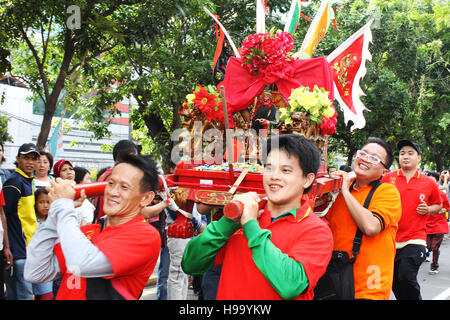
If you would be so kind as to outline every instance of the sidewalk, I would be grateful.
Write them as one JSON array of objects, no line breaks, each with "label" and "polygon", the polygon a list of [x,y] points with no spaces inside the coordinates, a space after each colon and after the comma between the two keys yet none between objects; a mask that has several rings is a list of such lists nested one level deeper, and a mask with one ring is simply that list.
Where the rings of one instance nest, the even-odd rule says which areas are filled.
[{"label": "sidewalk", "polygon": [[158,256],[158,259],[152,274],[149,278],[147,282],[146,288],[148,286],[156,285],[158,273],[159,263],[160,260]]},{"label": "sidewalk", "polygon": [[[152,274],[149,278],[147,282],[147,284],[143,291],[142,295],[139,300],[156,300],[156,293],[157,289],[156,285],[158,272],[159,264],[159,257],[157,263],[155,266],[154,270]],[[187,300],[198,300],[198,296],[194,293],[192,289],[188,289]]]}]

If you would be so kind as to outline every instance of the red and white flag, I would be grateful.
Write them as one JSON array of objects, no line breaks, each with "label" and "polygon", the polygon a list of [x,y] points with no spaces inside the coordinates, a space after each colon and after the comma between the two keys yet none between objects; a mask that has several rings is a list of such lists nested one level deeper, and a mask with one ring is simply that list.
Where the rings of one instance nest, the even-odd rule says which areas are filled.
[{"label": "red and white flag", "polygon": [[331,71],[334,84],[334,88],[335,98],[338,100],[340,107],[344,114],[344,120],[346,124],[350,119],[353,123],[351,130],[363,128],[366,122],[363,114],[363,110],[368,110],[363,104],[360,99],[360,95],[365,95],[359,85],[359,81],[366,73],[365,61],[372,58],[368,48],[369,42],[372,42],[371,26],[373,18],[368,23],[350,37],[337,48],[326,58],[330,66]]}]

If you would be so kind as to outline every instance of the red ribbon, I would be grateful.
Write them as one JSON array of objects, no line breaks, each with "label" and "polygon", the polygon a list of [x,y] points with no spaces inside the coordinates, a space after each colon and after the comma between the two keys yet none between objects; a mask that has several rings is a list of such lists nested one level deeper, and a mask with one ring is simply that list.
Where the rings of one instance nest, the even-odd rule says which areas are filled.
[{"label": "red ribbon", "polygon": [[259,95],[267,85],[276,84],[282,96],[288,99],[293,89],[303,86],[312,88],[316,85],[324,88],[329,92],[329,97],[332,102],[334,98],[333,84],[330,67],[328,63],[324,57],[309,59],[301,59],[291,60],[283,69],[276,72],[260,72],[256,75],[252,75],[243,67],[241,58],[231,57],[227,66],[224,83],[228,110],[231,112],[236,112],[244,109],[250,106],[253,102],[254,97]]}]

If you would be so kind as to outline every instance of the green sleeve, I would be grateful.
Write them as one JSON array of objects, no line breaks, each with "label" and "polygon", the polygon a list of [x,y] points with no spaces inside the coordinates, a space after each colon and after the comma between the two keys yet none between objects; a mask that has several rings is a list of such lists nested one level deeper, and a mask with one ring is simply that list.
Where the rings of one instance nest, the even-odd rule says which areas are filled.
[{"label": "green sleeve", "polygon": [[257,220],[250,220],[244,226],[244,235],[248,240],[248,245],[252,252],[252,257],[256,265],[267,280],[283,299],[291,299],[297,297],[307,288],[309,284],[303,265],[299,262],[291,258],[286,254],[281,252],[270,240],[271,232],[266,229],[261,229]]},{"label": "green sleeve", "polygon": [[221,248],[225,245],[233,233],[240,228],[240,225],[224,216],[218,221],[211,222],[200,235],[193,238],[186,246],[181,264],[183,271],[187,274],[195,275],[197,274],[201,274],[212,268],[214,265],[216,255]]}]

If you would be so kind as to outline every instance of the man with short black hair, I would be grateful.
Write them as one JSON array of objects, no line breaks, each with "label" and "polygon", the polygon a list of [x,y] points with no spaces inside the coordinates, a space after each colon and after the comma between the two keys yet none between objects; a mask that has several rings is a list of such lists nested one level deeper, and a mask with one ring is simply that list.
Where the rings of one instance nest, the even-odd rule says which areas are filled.
[{"label": "man with short black hair", "polygon": [[222,268],[217,295],[217,299],[256,299],[260,300],[289,299],[309,300],[313,298],[315,285],[326,269],[331,256],[332,246],[332,236],[330,230],[323,221],[314,214],[308,200],[302,197],[312,188],[320,162],[319,152],[314,143],[296,134],[287,134],[271,138],[267,143],[267,150],[264,162],[263,186],[268,199],[262,215],[258,209],[260,197],[254,192],[235,195],[233,199],[243,203],[242,217],[231,220],[225,216],[209,224],[201,234],[190,241],[185,249],[181,267],[187,274],[201,274],[217,265],[222,264]]},{"label": "man with short black hair", "polygon": [[[138,155],[138,149],[136,145],[132,141],[128,140],[121,140],[115,144],[113,148],[113,155],[114,165],[118,164],[122,159],[124,157],[130,154],[134,155]],[[94,212],[94,218],[92,223],[97,223],[104,215],[103,206],[104,202],[103,200],[103,196],[99,196],[96,200],[94,204],[95,204],[96,208]],[[97,179],[98,182],[107,182],[112,172],[112,168],[108,168]]]},{"label": "man with short black hair", "polygon": [[79,228],[73,202],[75,192],[70,181],[58,179],[52,183],[49,195],[52,204],[47,220],[36,233],[27,250],[28,258],[25,267],[25,278],[34,283],[41,283],[63,277],[56,300],[80,300],[139,299],[143,289],[156,264],[160,248],[160,238],[157,230],[146,222],[141,210],[152,202],[158,187],[158,173],[154,162],[135,155],[125,155],[113,169],[104,193],[104,209],[106,216],[99,224],[87,225]]},{"label": "man with short black hair", "polygon": [[432,179],[421,173],[418,165],[421,160],[421,151],[419,146],[414,142],[407,140],[400,140],[397,145],[400,169],[396,171],[388,173],[383,177],[382,182],[390,183],[396,186],[400,193],[402,208],[402,216],[399,222],[396,238],[396,253],[394,267],[393,291],[397,300],[421,300],[420,286],[417,280],[417,274],[421,264],[425,260],[426,246],[426,226],[427,214],[431,214],[438,213],[442,207],[441,200],[438,188],[436,184]]},{"label": "man with short black hair", "polygon": [[23,269],[27,257],[26,252],[26,248],[34,234],[36,229],[37,223],[34,206],[34,195],[32,185],[33,173],[39,162],[40,154],[39,150],[33,143],[26,143],[20,146],[16,159],[16,169],[12,176],[5,183],[3,189],[5,204],[4,210],[6,218],[10,250],[13,256],[12,275],[9,271],[5,280],[6,286],[6,294],[8,300],[33,300],[32,285],[23,279]]},{"label": "man with short black hair", "polygon": [[[353,167],[356,178],[354,182],[350,184],[349,173],[342,171],[335,172],[335,176],[342,176],[343,181],[340,194],[331,207],[326,217],[333,233],[334,250],[347,252],[351,258],[356,258],[353,263],[355,299],[389,300],[391,292],[393,273],[393,263],[395,256],[395,238],[401,213],[401,204],[399,192],[395,187],[389,184],[380,184],[380,180],[392,164],[393,158],[391,147],[381,138],[369,138],[362,148],[356,152],[356,156]],[[358,227],[362,234],[360,253],[355,256],[353,252],[353,241]],[[363,205],[371,190],[377,187],[367,209]]]}]

